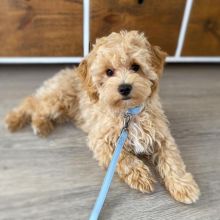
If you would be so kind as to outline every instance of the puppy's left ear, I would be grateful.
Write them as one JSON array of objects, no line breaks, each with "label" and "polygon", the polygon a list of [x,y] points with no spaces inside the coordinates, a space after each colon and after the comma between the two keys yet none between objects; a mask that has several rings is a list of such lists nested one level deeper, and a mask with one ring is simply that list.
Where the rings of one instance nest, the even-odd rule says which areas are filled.
[{"label": "puppy's left ear", "polygon": [[160,49],[160,47],[156,46],[151,46],[151,64],[155,73],[157,74],[158,78],[156,80],[152,80],[152,84],[151,91],[152,89],[151,97],[153,97],[157,92],[159,85],[159,80],[163,72],[164,67],[165,59],[166,58],[168,54]]},{"label": "puppy's left ear", "polygon": [[166,58],[168,54],[167,53],[162,51],[160,48],[161,47],[155,46],[151,46],[151,56],[152,66],[154,70],[157,74],[159,77],[160,78],[162,74],[164,68],[165,58]]},{"label": "puppy's left ear", "polygon": [[87,92],[88,95],[91,101],[96,102],[98,101],[98,93],[97,89],[92,80],[92,78],[89,72],[88,68],[88,64],[87,60],[83,60],[80,64],[78,68],[77,69],[77,73],[81,80],[83,86]]}]

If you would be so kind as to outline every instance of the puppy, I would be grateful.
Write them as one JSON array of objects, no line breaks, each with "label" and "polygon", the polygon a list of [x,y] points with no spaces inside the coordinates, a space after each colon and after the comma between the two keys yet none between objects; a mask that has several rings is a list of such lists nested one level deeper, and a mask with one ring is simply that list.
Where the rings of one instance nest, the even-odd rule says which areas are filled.
[{"label": "puppy", "polygon": [[28,97],[16,108],[6,116],[6,124],[8,129],[13,132],[21,128],[30,123],[35,134],[42,136],[46,136],[53,130],[56,123],[72,120],[75,124],[88,134],[88,144],[100,166],[107,168],[112,157],[118,137],[123,126],[123,113],[129,108],[141,105],[142,109],[141,113],[133,117],[128,129],[128,137],[119,159],[117,167],[117,172],[120,178],[132,188],[144,192],[153,192],[155,180],[146,164],[136,156],[139,154],[151,155],[152,160],[167,189],[170,193],[172,197],[178,201],[188,204],[195,202],[198,198],[200,193],[199,189],[191,174],[187,172],[179,151],[177,146],[170,132],[167,119],[162,109],[158,94],[158,89],[159,79],[163,71],[164,61],[167,53],[162,52],[159,47],[153,46],[148,42],[143,33],[140,34],[136,31],[122,31],[119,33],[113,33],[106,37],[98,39],[87,57],[80,63],[79,67],[72,70],[68,69],[62,71],[44,83],[42,87],[37,90],[36,93]]}]

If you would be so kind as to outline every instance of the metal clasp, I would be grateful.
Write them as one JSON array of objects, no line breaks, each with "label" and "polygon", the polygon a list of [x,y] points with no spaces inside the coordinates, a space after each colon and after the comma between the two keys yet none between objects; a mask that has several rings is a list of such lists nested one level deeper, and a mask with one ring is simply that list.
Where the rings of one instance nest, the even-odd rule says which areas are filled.
[{"label": "metal clasp", "polygon": [[125,113],[124,116],[123,129],[127,129],[129,125],[132,115],[128,113]]}]

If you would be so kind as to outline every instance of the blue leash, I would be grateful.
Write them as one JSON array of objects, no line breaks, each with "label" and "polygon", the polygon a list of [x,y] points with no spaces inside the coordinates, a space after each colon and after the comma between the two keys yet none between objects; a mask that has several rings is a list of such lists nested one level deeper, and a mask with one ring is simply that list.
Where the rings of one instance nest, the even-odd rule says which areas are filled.
[{"label": "blue leash", "polygon": [[128,135],[127,129],[132,116],[135,115],[139,114],[141,112],[142,108],[141,106],[138,106],[127,110],[129,111],[127,111],[124,115],[124,125],[121,131],[121,133],[117,141],[115,150],[110,163],[100,191],[96,201],[95,206],[94,206],[91,214],[89,220],[97,220],[101,211],[102,208],[108,192],[112,181],[117,164],[118,159]]}]

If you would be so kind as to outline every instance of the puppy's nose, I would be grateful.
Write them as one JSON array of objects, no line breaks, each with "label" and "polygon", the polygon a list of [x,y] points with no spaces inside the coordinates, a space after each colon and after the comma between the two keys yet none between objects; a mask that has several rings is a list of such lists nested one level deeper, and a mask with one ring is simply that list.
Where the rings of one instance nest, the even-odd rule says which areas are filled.
[{"label": "puppy's nose", "polygon": [[132,85],[128,84],[121,84],[118,88],[119,93],[124,96],[130,95],[128,94],[130,93],[132,89]]}]

